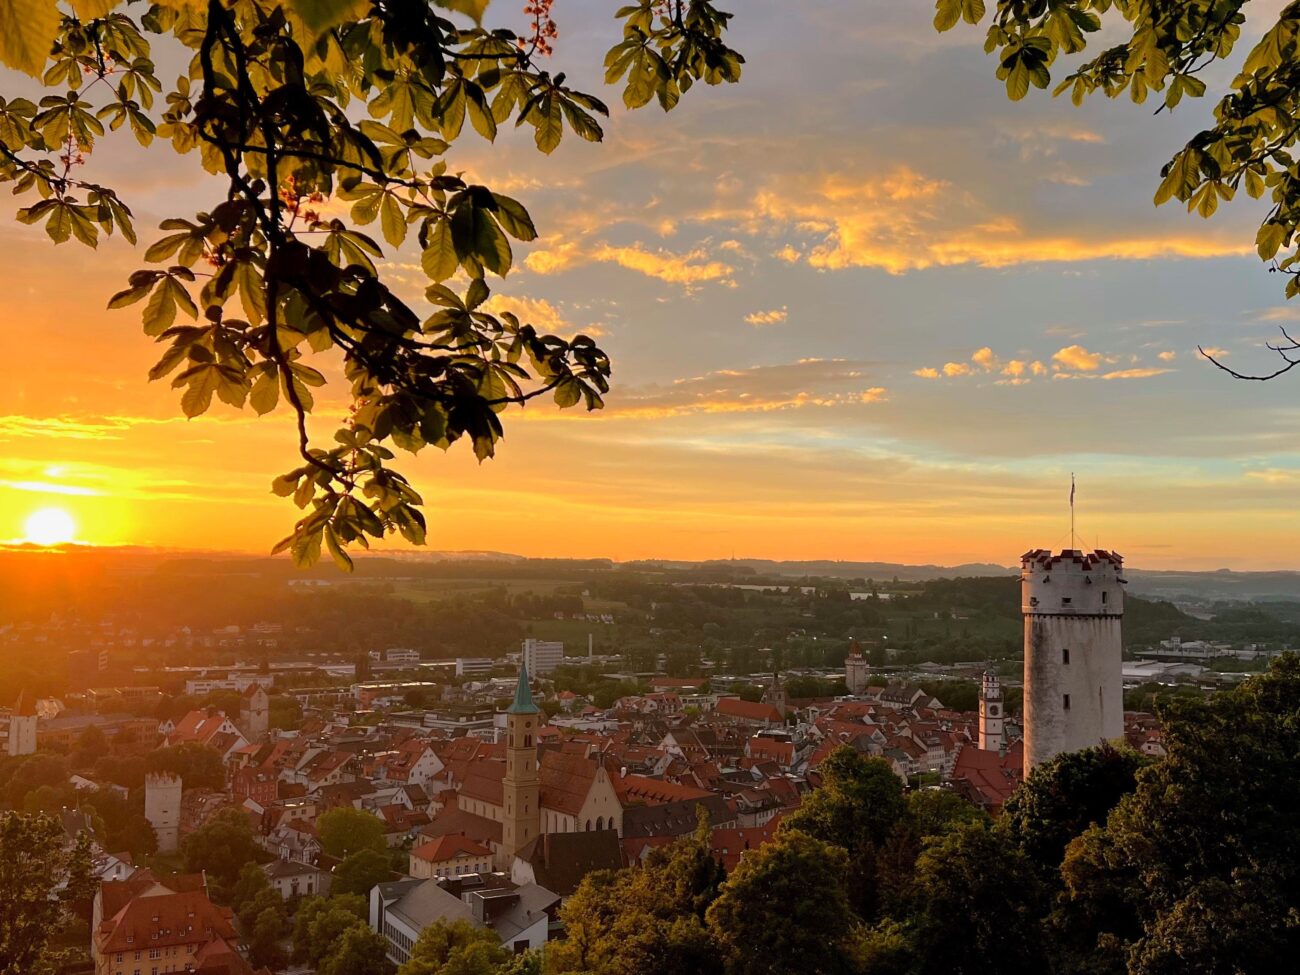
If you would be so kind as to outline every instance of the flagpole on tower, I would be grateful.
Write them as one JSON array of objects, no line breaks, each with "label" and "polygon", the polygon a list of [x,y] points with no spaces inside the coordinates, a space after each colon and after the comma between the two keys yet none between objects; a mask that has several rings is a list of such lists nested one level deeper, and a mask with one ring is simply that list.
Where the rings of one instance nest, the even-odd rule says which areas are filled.
[{"label": "flagpole on tower", "polygon": [[1070,505],[1071,537],[1071,547],[1074,548],[1076,543],[1075,524],[1075,476],[1072,471],[1071,476]]}]

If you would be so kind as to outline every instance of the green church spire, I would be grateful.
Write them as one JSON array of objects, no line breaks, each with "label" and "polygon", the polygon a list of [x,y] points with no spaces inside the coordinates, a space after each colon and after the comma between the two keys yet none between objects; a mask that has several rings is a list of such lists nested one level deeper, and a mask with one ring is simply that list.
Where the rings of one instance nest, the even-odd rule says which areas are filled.
[{"label": "green church spire", "polygon": [[507,710],[506,714],[539,714],[539,709],[534,702],[531,693],[527,668],[525,663],[521,663],[516,692],[513,702]]}]

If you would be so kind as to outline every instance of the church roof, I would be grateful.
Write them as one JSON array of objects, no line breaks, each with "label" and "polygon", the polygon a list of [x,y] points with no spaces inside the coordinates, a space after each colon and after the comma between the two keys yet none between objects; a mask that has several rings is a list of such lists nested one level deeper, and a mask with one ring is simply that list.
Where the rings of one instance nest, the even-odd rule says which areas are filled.
[{"label": "church roof", "polygon": [[512,703],[507,710],[506,714],[538,714],[539,710],[532,698],[526,664],[521,664],[515,696]]}]

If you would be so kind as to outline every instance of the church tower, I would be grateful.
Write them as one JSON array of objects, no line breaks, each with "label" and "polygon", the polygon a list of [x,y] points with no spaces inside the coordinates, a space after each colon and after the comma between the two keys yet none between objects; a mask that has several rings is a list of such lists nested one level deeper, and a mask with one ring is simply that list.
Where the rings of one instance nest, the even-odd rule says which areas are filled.
[{"label": "church tower", "polygon": [[772,681],[761,702],[772,705],[784,719],[787,713],[787,702],[786,691],[779,672],[774,672]]},{"label": "church tower", "polygon": [[20,694],[12,710],[10,718],[7,745],[7,753],[11,756],[21,756],[35,753],[37,746],[37,725],[38,719],[33,700],[24,689]]},{"label": "church tower", "polygon": [[1122,638],[1121,631],[1124,598],[1121,555],[1101,550],[1090,553],[1069,549],[1056,554],[1040,548],[1022,556],[1021,588],[1024,625],[1024,773],[1058,754],[1087,748],[1123,736]]},{"label": "church tower", "polygon": [[516,853],[540,834],[541,826],[537,735],[541,713],[532,698],[526,664],[521,664],[515,697],[506,712],[507,737],[506,746],[506,769],[503,781],[503,818],[502,843],[498,853],[498,867],[508,869]]},{"label": "church tower", "polygon": [[1000,751],[1005,745],[1003,699],[999,681],[996,675],[986,672],[982,676],[981,690],[978,708],[979,725],[978,729],[979,749],[987,751]]}]

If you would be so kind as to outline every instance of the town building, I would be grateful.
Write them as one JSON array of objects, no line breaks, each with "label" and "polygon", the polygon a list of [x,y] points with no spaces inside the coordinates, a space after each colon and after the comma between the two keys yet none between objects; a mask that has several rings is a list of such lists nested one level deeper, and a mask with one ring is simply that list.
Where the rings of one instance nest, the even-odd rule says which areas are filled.
[{"label": "town building", "polygon": [[137,870],[126,881],[103,880],[93,902],[91,951],[95,975],[136,975],[147,971],[152,975],[183,972],[220,972],[224,975],[259,975],[239,952],[238,935],[229,909],[217,907],[209,899],[202,875],[189,875],[160,880],[147,870]]},{"label": "town building", "polygon": [[448,834],[417,846],[410,852],[408,872],[410,876],[419,879],[436,879],[491,872],[493,855],[492,850],[462,834]]},{"label": "town building", "polygon": [[245,738],[251,742],[261,741],[269,733],[269,698],[265,689],[260,683],[253,683],[244,689],[241,695],[239,728]]},{"label": "town building", "polygon": [[506,948],[518,953],[544,945],[549,938],[550,927],[560,900],[558,895],[536,884],[516,885],[503,874],[476,874],[452,879],[409,879],[376,885],[370,892],[369,922],[372,929],[383,936],[388,944],[387,959],[399,967],[408,960],[422,930],[435,923],[465,920],[477,927],[492,929]]},{"label": "town building", "polygon": [[469,658],[457,658],[455,672],[457,677],[474,676],[490,673],[496,665],[496,661],[491,658]]},{"label": "town building", "polygon": [[529,674],[540,677],[549,674],[564,663],[564,642],[539,640],[534,638],[528,638],[523,641],[522,650],[522,663]]}]

